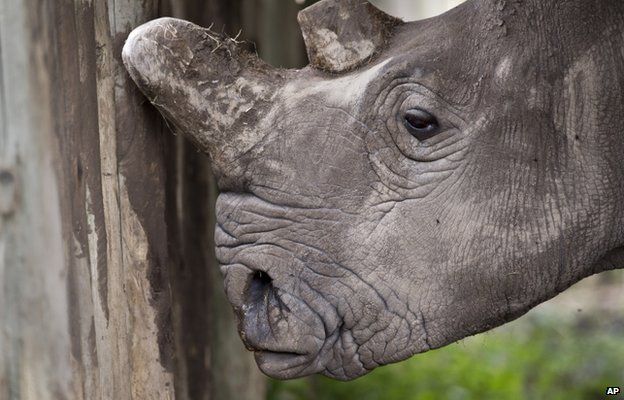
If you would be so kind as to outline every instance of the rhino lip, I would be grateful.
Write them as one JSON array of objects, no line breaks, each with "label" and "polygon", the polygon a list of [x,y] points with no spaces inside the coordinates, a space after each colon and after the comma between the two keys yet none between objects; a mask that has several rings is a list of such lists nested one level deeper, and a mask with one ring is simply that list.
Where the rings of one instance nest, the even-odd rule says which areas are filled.
[{"label": "rhino lip", "polygon": [[[261,370],[270,376],[280,376],[287,371],[296,371],[307,367],[313,358],[313,354],[269,347],[264,347],[252,345],[246,340],[242,339],[248,350],[253,352],[256,362]],[[298,375],[295,373],[293,377]]]},{"label": "rhino lip", "polygon": [[[311,361],[311,355],[285,351],[260,350],[254,352],[254,357],[258,366],[262,371],[271,376],[277,376],[281,375],[287,371],[292,371],[292,372],[308,367]],[[294,373],[293,377],[298,376],[298,374]]]},{"label": "rhino lip", "polygon": [[253,352],[257,355],[266,355],[277,356],[285,358],[290,357],[308,357],[307,353],[289,351],[277,350],[260,348],[256,348],[250,347],[249,350]]}]

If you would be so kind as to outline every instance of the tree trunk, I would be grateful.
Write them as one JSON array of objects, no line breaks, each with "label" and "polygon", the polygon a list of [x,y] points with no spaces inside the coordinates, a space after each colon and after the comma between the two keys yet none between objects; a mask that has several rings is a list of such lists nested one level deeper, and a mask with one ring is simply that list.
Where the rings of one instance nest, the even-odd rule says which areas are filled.
[{"label": "tree trunk", "polygon": [[[265,382],[237,336],[230,308],[225,299],[212,245],[214,218],[212,211],[217,192],[206,159],[181,139],[173,136],[161,118],[130,81],[120,61],[120,50],[129,31],[143,22],[162,15],[182,17],[236,35],[241,27],[245,36],[258,41],[259,50],[280,66],[302,65],[304,54],[294,20],[298,7],[291,1],[278,8],[274,0],[143,0],[3,0],[0,9],[0,399],[263,399]],[[275,34],[279,20],[287,20],[290,39],[284,42]]]}]

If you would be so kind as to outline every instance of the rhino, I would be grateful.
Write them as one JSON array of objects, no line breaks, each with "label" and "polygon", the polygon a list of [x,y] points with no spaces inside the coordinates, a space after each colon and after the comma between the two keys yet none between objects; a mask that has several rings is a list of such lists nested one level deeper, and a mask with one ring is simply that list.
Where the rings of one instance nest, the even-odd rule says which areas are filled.
[{"label": "rhino", "polygon": [[318,373],[340,380],[352,380],[377,368],[488,330],[515,319],[589,275],[622,267],[624,236],[624,2],[620,0],[470,0],[438,17],[407,23],[386,14],[363,0],[323,0],[302,11],[298,17],[311,64],[303,69],[279,69],[265,63],[244,43],[182,20],[165,18],[148,22],[129,34],[122,57],[132,79],[178,134],[184,135],[209,157],[221,193],[216,203],[216,249],[227,296],[237,316],[240,336],[265,374],[282,380]]}]

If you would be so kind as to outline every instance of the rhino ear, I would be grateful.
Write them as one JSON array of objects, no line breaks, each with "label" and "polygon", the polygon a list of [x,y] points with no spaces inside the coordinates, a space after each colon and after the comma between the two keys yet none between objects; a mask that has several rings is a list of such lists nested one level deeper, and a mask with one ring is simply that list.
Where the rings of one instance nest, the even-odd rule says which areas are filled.
[{"label": "rhino ear", "polygon": [[365,0],[323,0],[299,12],[298,17],[311,65],[316,68],[332,72],[342,72],[356,68],[364,63],[381,50],[391,35],[396,26],[403,23],[401,20],[386,14]]}]

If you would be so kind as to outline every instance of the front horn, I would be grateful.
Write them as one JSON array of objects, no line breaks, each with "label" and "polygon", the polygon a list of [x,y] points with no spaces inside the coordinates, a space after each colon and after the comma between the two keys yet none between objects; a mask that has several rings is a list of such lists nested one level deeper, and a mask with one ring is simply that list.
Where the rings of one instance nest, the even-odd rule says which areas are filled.
[{"label": "front horn", "polygon": [[324,0],[311,6],[300,12],[298,17],[311,65],[318,69],[338,73],[343,72],[359,67],[378,53],[390,37],[396,26],[401,25],[403,21],[384,13],[365,0]]},{"label": "front horn", "polygon": [[278,71],[260,60],[234,39],[225,37],[186,21],[172,18],[161,18],[147,23],[133,30],[125,43],[122,54],[123,61],[132,78],[140,89],[173,126],[174,130],[189,138],[202,151],[209,155],[216,176],[234,179],[242,174],[244,166],[236,164],[241,156],[261,140],[255,127],[260,117],[270,106],[277,87],[283,79]]}]

